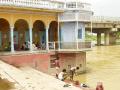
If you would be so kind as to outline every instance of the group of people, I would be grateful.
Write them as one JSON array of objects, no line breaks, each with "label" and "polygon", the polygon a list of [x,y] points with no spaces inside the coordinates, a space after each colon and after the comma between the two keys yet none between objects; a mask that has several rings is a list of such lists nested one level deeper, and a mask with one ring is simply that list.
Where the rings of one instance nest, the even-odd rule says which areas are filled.
[{"label": "group of people", "polygon": [[72,82],[74,77],[74,76],[76,72],[76,70],[79,70],[79,67],[71,67],[69,71],[68,70],[68,73],[66,69],[64,69],[59,73],[56,74],[56,77],[61,80],[64,81],[68,76]]},{"label": "group of people", "polygon": [[[30,50],[30,42],[28,41],[29,42],[24,42],[22,45],[21,50]],[[37,43],[36,45],[35,42],[32,43],[32,48],[33,50],[37,50],[42,48],[42,50],[44,46],[45,48],[45,45],[40,47],[41,46]]]},{"label": "group of people", "polygon": [[[59,74],[58,71],[58,67],[56,68],[57,70],[56,76],[59,80],[64,81],[68,76],[70,80],[73,81],[74,81],[73,78],[74,80],[74,75],[75,75],[77,70],[79,70],[79,67],[71,67],[69,71],[68,70],[68,73],[66,69],[63,69]],[[98,82],[96,88],[96,90],[104,90],[104,88],[102,82]],[[85,84],[82,84],[81,82],[80,87],[88,87],[88,88],[90,87]],[[80,81],[76,81],[76,86],[79,82]]]},{"label": "group of people", "polygon": [[24,42],[22,45],[21,50],[29,50],[30,49],[30,45],[29,42]]}]

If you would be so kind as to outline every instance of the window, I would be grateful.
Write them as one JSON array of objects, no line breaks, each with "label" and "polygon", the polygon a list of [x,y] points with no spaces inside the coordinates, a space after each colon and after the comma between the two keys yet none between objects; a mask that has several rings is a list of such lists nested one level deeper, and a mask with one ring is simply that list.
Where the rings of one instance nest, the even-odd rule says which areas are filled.
[{"label": "window", "polygon": [[70,3],[67,3],[66,6],[68,8],[76,8],[76,3],[74,2]]},{"label": "window", "polygon": [[81,28],[79,29],[78,30],[78,39],[82,39],[82,28]]}]

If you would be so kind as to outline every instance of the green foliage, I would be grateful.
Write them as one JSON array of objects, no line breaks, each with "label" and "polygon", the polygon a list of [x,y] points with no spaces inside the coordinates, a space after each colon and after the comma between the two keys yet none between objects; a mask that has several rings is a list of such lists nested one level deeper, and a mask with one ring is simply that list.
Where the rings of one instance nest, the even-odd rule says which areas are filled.
[{"label": "green foliage", "polygon": [[120,38],[120,32],[119,30],[116,34],[117,38]]},{"label": "green foliage", "polygon": [[96,35],[93,35],[87,32],[86,31],[85,36],[86,41],[96,41],[97,40]]}]

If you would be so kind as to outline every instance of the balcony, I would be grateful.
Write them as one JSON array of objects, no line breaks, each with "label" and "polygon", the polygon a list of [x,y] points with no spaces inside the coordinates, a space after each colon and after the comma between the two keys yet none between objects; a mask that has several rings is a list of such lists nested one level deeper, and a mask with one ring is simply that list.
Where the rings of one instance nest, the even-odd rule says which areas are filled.
[{"label": "balcony", "polygon": [[67,13],[63,13],[59,15],[59,21],[62,22],[76,21],[85,22],[90,22],[91,18],[91,12],[80,12],[76,13],[66,12]]},{"label": "balcony", "polygon": [[[75,42],[49,42],[49,50],[52,51],[82,51],[91,50],[91,42],[90,41],[88,42],[77,42],[79,43]],[[60,47],[57,46],[60,45]]]},{"label": "balcony", "polygon": [[51,0],[0,0],[0,6],[9,6],[14,7],[12,6],[23,8],[30,8],[41,9],[56,10],[64,10],[64,3],[59,1]]}]

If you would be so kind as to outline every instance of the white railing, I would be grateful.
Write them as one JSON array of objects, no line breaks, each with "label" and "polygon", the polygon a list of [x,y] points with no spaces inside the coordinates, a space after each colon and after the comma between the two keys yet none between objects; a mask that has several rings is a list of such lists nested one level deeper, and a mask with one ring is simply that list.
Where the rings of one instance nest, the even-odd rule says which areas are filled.
[{"label": "white railing", "polygon": [[87,3],[78,3],[77,6],[78,9],[87,11],[91,11],[91,4]]},{"label": "white railing", "polygon": [[49,47],[48,45],[50,51],[51,50],[55,50],[56,49],[55,45],[56,47],[55,43],[56,44],[55,42],[50,42],[48,43]]},{"label": "white railing", "polygon": [[78,17],[78,21],[90,21],[91,18],[91,14],[89,13],[79,13],[77,17]]},{"label": "white railing", "polygon": [[85,13],[87,12],[81,13],[72,13],[68,12],[70,13],[64,13],[59,15],[59,21],[90,21],[91,15],[91,13]]},{"label": "white railing", "polygon": [[38,8],[43,9],[51,9],[60,10],[64,10],[64,3],[60,2],[58,2],[47,0],[0,0],[0,5],[3,6],[7,6],[5,5],[10,6],[24,7],[36,8],[40,9]]},{"label": "white railing", "polygon": [[48,46],[49,44],[49,50],[53,50],[66,51],[77,51],[90,50],[91,48],[91,42],[89,41],[87,42],[77,42],[79,43],[75,42],[49,42]]},{"label": "white railing", "polygon": [[91,11],[91,5],[88,3],[76,2],[67,2],[66,5],[66,9],[69,10],[80,10],[87,11]]},{"label": "white railing", "polygon": [[59,21],[75,21],[76,19],[76,14],[74,13],[62,13],[64,14],[60,14],[59,17]]},{"label": "white railing", "polygon": [[120,22],[120,17],[113,17],[101,16],[93,16],[92,19],[93,22]]}]

